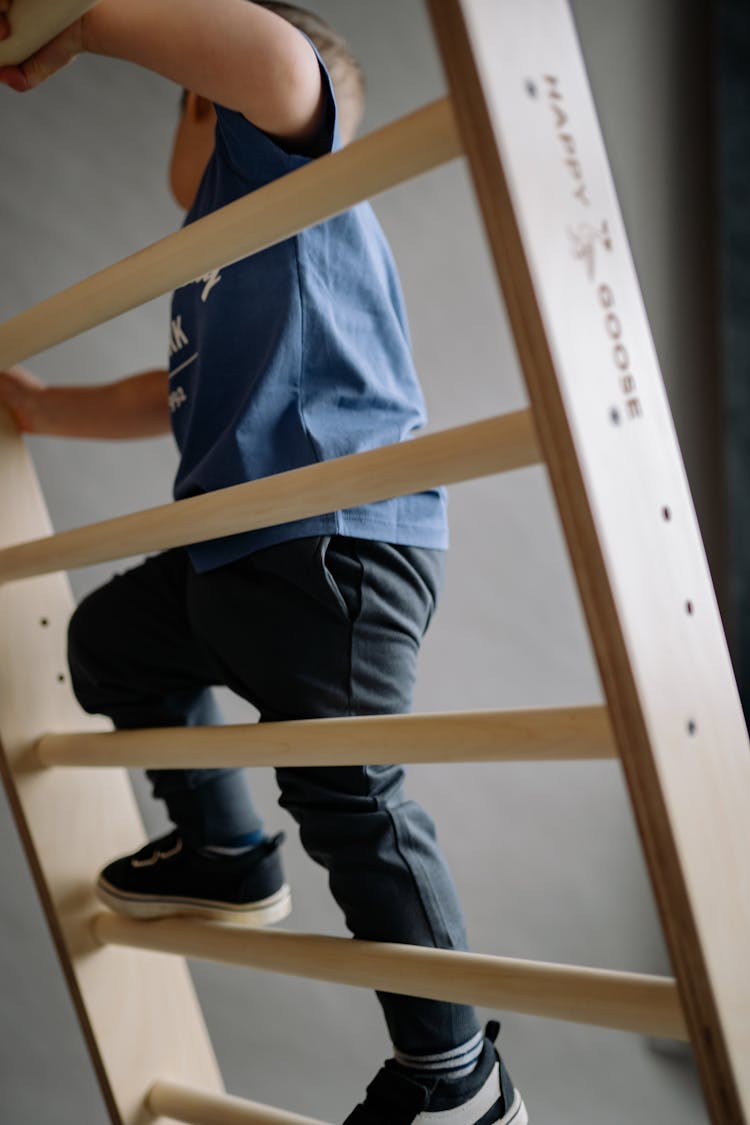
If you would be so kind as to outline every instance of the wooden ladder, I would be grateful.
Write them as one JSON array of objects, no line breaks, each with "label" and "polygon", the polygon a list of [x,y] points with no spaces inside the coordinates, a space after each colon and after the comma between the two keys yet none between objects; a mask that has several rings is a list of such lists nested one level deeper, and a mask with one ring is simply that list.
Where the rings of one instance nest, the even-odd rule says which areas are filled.
[{"label": "wooden ladder", "polygon": [[[691,1040],[713,1123],[750,1125],[750,831],[750,757],[747,737],[702,545],[571,16],[564,0],[428,0],[452,95],[316,162],[0,325],[1,369],[194,278],[267,246],[464,152],[469,162],[528,388],[530,409],[54,536],[23,443],[6,420],[0,436],[0,501],[4,515],[0,556],[0,730],[5,785],[113,1124],[132,1125],[162,1118],[194,1123],[312,1123],[310,1119],[227,1097],[182,957],[199,957],[449,1001],[461,1001]],[[79,712],[69,689],[64,659],[65,631],[73,603],[64,569],[186,543],[528,465],[540,459],[547,463],[601,672],[607,707],[331,720],[206,730],[109,732]],[[142,843],[142,829],[125,773],[112,767],[222,765],[373,763],[383,758],[407,761],[621,758],[677,980],[277,931],[254,931],[177,918],[142,924],[101,911],[91,889],[103,862]],[[0,63],[16,43],[21,56],[88,5],[78,0],[15,0],[16,39],[0,46]]]}]

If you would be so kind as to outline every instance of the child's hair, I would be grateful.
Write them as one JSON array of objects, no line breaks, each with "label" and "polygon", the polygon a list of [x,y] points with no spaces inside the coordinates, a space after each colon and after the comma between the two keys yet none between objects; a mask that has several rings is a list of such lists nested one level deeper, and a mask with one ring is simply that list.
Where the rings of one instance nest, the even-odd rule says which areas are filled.
[{"label": "child's hair", "polygon": [[285,19],[302,32],[314,43],[330,75],[337,103],[340,133],[344,143],[348,143],[355,135],[363,113],[365,88],[363,71],[345,39],[317,14],[293,4],[271,0],[253,0],[260,6],[270,10]]}]

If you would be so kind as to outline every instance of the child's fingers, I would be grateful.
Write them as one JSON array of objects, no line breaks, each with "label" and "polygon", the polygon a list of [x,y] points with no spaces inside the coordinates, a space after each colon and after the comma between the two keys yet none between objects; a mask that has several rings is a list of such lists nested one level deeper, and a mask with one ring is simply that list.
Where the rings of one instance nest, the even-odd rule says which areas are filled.
[{"label": "child's fingers", "polygon": [[22,68],[17,66],[7,66],[5,67],[0,67],[0,83],[9,87],[17,92],[25,92],[28,88],[28,84],[24,75]]},{"label": "child's fingers", "polygon": [[53,39],[19,66],[11,67],[0,67],[0,81],[18,92],[25,92],[38,86],[71,61],[82,49],[80,21],[76,23]]}]

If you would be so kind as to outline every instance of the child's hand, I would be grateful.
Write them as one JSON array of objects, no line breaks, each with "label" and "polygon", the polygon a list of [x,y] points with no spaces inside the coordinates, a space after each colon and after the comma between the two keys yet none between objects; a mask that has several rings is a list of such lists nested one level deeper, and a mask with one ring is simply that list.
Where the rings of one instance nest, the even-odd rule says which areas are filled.
[{"label": "child's hand", "polygon": [[[85,17],[81,17],[20,65],[0,67],[0,82],[19,92],[25,92],[36,87],[68,63],[85,49],[83,31]],[[7,39],[12,30],[12,8],[13,0],[0,0],[0,40]]]},{"label": "child's hand", "polygon": [[42,396],[46,388],[40,379],[28,370],[20,366],[16,366],[5,372],[0,372],[0,405],[5,406],[13,417],[19,429],[23,432],[35,432],[38,428],[39,409],[41,405]]}]

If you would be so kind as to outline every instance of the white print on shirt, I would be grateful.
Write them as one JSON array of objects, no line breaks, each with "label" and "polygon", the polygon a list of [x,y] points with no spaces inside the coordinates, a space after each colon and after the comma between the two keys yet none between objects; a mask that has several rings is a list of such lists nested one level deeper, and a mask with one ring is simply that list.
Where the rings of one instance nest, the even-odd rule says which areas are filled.
[{"label": "white print on shirt", "polygon": [[196,280],[196,284],[205,283],[201,294],[201,301],[205,303],[211,291],[221,280],[221,274],[219,268],[205,274]]},{"label": "white print on shirt", "polygon": [[170,393],[168,397],[169,412],[174,413],[187,401],[187,396],[184,388],[180,386]]},{"label": "white print on shirt", "polygon": [[183,347],[189,343],[189,339],[182,326],[182,317],[179,315],[172,319],[170,330],[169,355],[171,356],[177,353]]},{"label": "white print on shirt", "polygon": [[200,353],[196,352],[172,371],[170,371],[169,376],[170,380],[180,373],[197,359],[199,354]]},{"label": "white print on shirt", "polygon": [[[179,409],[187,400],[187,395],[183,386],[177,386],[168,394],[168,406],[171,414],[176,413]],[[169,376],[170,381],[197,360],[199,352],[196,352],[172,371]]]}]

